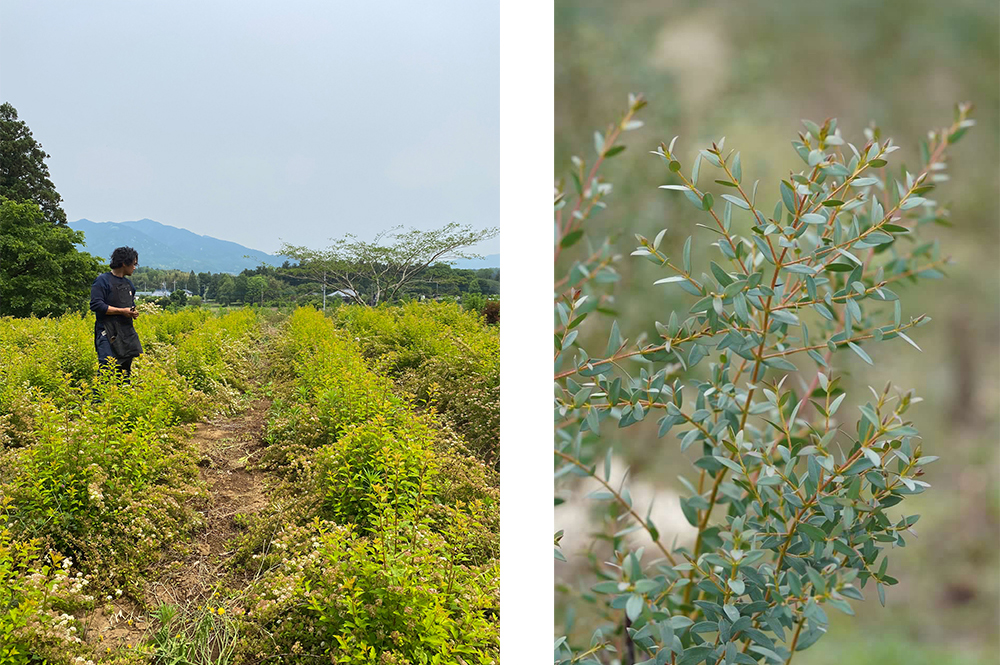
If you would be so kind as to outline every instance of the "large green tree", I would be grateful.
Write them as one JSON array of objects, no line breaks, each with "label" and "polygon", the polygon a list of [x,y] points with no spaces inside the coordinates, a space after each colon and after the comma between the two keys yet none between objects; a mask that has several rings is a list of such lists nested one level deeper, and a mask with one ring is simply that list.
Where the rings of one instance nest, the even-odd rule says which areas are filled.
[{"label": "large green tree", "polygon": [[389,302],[433,264],[461,258],[483,258],[465,249],[483,241],[496,237],[500,231],[496,228],[475,229],[470,225],[451,223],[441,228],[429,231],[396,227],[378,233],[372,241],[362,241],[350,233],[323,251],[282,243],[278,253],[298,261],[300,266],[284,271],[290,275],[322,284],[325,290],[338,289],[354,302],[364,305],[376,305],[384,301]]},{"label": "large green tree", "polygon": [[49,177],[49,170],[44,160],[50,157],[34,138],[26,123],[18,119],[17,110],[9,103],[3,103],[0,107],[0,196],[17,201],[33,200],[40,208],[47,222],[66,225],[66,214],[60,205],[62,200]]},{"label": "large green tree", "polygon": [[223,274],[216,289],[216,299],[223,304],[226,305],[230,304],[234,298],[235,284],[233,277],[228,274]]},{"label": "large green tree", "polygon": [[84,243],[84,234],[65,225],[44,223],[43,213],[37,204],[29,201],[20,202],[0,197],[0,314],[18,317],[56,315],[71,311],[85,310],[88,306],[89,289],[93,281],[105,268],[102,262],[88,253],[77,250],[76,246]]},{"label": "large green tree", "polygon": [[262,307],[265,293],[268,287],[268,281],[266,277],[262,275],[254,275],[247,278],[246,296],[247,302],[254,303],[259,303]]},{"label": "large green tree", "polygon": [[197,284],[199,288],[198,296],[207,296],[207,292],[210,287],[212,279],[212,272],[201,272],[197,274]]}]

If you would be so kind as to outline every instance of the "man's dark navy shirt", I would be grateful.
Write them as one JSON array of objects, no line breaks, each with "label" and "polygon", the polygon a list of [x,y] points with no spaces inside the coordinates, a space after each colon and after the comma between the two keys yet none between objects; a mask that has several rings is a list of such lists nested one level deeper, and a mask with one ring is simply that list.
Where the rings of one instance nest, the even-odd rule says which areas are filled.
[{"label": "man's dark navy shirt", "polygon": [[127,282],[133,298],[136,290],[131,281],[124,277],[117,277],[109,271],[98,276],[94,282],[91,289],[90,309],[95,312],[96,317],[95,326],[95,335],[100,335],[105,329],[104,323],[107,317],[107,312],[112,294],[113,285],[119,282]]}]

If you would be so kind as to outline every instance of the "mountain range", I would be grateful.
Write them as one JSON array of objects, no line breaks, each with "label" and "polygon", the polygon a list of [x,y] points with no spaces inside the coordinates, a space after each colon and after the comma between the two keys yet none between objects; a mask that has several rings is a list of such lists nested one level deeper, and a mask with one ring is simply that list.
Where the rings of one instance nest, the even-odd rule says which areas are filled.
[{"label": "mountain range", "polygon": [[[115,247],[130,246],[138,251],[140,266],[165,269],[177,269],[187,271],[237,274],[246,269],[252,269],[262,264],[281,265],[287,258],[251,249],[237,243],[195,233],[148,219],[122,222],[95,222],[85,218],[69,223],[70,228],[85,232],[85,250],[107,261]],[[462,259],[454,262],[452,267],[470,269],[500,266],[499,253],[479,259]]]},{"label": "mountain range", "polygon": [[235,274],[247,269],[252,269],[263,263],[279,265],[285,261],[285,257],[271,255],[233,242],[196,234],[190,231],[159,223],[149,219],[121,222],[95,222],[85,219],[68,223],[71,228],[85,232],[85,250],[107,261],[115,247],[131,246],[139,253],[139,266],[200,272],[223,272]]}]

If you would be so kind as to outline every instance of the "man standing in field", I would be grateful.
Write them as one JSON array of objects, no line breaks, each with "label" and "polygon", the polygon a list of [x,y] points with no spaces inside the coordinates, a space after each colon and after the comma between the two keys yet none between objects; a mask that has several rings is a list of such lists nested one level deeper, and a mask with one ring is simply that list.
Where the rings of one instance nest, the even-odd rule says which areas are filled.
[{"label": "man standing in field", "polygon": [[135,308],[135,287],[127,277],[132,275],[138,265],[138,254],[132,247],[119,247],[113,251],[110,261],[111,271],[99,275],[92,285],[90,307],[96,314],[95,331],[95,346],[100,366],[105,366],[111,358],[127,377],[130,373],[132,361],[142,353],[142,346],[132,323],[139,315]]}]

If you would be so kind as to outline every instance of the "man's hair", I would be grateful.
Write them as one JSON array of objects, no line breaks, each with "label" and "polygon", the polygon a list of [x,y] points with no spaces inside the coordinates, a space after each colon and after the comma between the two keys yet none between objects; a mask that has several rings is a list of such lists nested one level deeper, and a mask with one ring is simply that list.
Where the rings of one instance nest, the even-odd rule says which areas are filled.
[{"label": "man's hair", "polygon": [[113,252],[110,259],[110,267],[113,269],[119,268],[125,265],[131,265],[138,261],[138,252],[134,249],[128,246],[116,248]]}]

